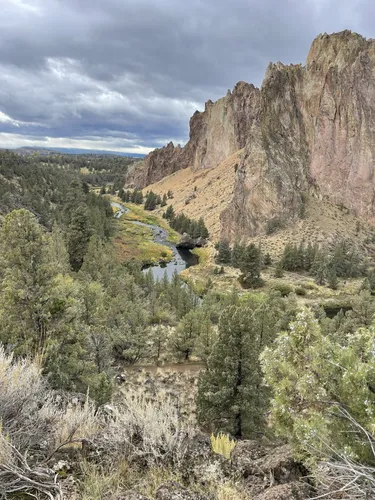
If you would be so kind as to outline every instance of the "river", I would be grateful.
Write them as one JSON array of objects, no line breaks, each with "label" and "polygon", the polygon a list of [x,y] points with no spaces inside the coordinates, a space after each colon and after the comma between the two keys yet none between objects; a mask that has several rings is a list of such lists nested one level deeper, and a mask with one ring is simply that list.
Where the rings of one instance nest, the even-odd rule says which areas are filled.
[{"label": "river", "polygon": [[[185,269],[199,263],[199,258],[189,250],[175,247],[175,245],[167,241],[168,235],[168,231],[158,226],[144,223],[137,221],[128,221],[134,224],[146,227],[151,229],[153,233],[153,238],[154,242],[165,246],[171,249],[173,253],[173,257],[170,262],[163,264],[158,264],[150,266],[145,266],[144,270],[147,272],[150,268],[155,279],[163,279],[165,272],[170,280],[175,272],[179,273]],[[111,205],[119,210],[115,215],[116,218],[120,218],[124,214],[131,210],[116,202],[111,202]]]}]

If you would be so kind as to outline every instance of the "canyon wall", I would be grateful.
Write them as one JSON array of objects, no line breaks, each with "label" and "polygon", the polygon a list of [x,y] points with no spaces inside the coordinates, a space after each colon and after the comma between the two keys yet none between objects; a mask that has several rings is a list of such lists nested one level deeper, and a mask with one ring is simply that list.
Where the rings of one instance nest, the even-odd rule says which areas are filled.
[{"label": "canyon wall", "polygon": [[214,168],[233,153],[242,150],[236,174],[234,192],[226,207],[221,207],[222,236],[232,241],[238,238],[246,239],[265,232],[270,223],[288,224],[302,216],[306,197],[314,197],[347,207],[357,215],[375,224],[375,42],[349,31],[330,35],[319,35],[313,42],[305,65],[284,65],[279,62],[268,66],[261,90],[243,82],[238,83],[232,91],[215,103],[208,101],[202,113],[196,112],[190,120],[190,140],[184,148],[169,145],[149,154],[138,174],[137,184],[144,187],[176,171],[189,167],[194,170]]}]

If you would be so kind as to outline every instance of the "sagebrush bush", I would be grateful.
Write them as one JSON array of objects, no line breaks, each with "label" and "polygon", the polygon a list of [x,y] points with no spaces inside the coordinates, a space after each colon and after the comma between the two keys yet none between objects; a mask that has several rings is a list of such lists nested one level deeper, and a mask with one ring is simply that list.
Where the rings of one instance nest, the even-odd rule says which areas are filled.
[{"label": "sagebrush bush", "polygon": [[195,433],[190,425],[182,426],[178,409],[172,401],[164,396],[157,396],[152,402],[144,395],[132,395],[128,394],[123,397],[121,406],[112,408],[112,414],[108,421],[106,429],[101,438],[102,446],[111,450],[112,457],[125,457],[130,462],[139,458],[146,460],[149,465],[168,462],[176,464],[180,463],[185,455],[188,441]]}]

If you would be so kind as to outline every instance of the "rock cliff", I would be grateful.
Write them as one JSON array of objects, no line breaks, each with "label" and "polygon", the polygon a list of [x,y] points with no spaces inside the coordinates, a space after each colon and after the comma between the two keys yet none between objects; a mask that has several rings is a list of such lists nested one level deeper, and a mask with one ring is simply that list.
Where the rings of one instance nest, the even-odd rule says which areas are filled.
[{"label": "rock cliff", "polygon": [[366,39],[348,30],[337,34],[318,36],[312,45],[305,66],[285,66],[280,63],[269,65],[261,90],[260,124],[252,128],[239,166],[232,200],[221,216],[223,237],[233,240],[238,237],[247,238],[263,232],[269,219],[278,219],[286,222],[298,218],[301,213],[307,196],[314,196],[348,208],[358,215],[374,223],[375,219],[374,175],[375,161],[375,41]]},{"label": "rock cliff", "polygon": [[253,124],[258,122],[260,107],[260,91],[252,85],[244,82],[238,82],[232,92],[228,91],[227,95],[216,102],[208,101],[203,112],[195,112],[190,121],[190,138],[185,147],[175,146],[171,143],[164,147],[153,151],[146,157],[143,166],[135,172],[134,182],[138,187],[143,187],[158,181],[164,177],[182,169],[189,167],[195,170],[215,167],[228,157],[245,146],[248,137]]},{"label": "rock cliff", "polygon": [[[184,148],[171,144],[149,154],[137,176],[137,184],[144,187],[189,166],[194,172],[200,169],[213,169],[236,153],[239,160],[229,175],[235,176],[233,193],[227,203],[219,205],[222,237],[232,241],[238,238],[247,239],[264,233],[269,224],[285,226],[299,219],[305,210],[306,200],[314,199],[346,207],[355,214],[375,224],[375,40],[369,40],[347,30],[340,33],[319,35],[312,44],[305,66],[299,65],[269,64],[260,90],[249,84],[241,82],[223,98],[215,103],[208,101],[202,113],[196,112],[190,120],[190,140]],[[196,204],[200,203],[198,190]]]}]

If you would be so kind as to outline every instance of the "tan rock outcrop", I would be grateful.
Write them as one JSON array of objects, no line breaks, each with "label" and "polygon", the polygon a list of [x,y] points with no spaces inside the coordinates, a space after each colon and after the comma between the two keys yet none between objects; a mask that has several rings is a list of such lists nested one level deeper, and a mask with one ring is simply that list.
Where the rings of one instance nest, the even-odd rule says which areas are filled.
[{"label": "tan rock outcrop", "polygon": [[[215,169],[235,153],[239,156],[238,166],[231,167],[230,175],[236,177],[228,184],[234,185],[233,196],[219,204],[222,237],[233,241],[238,238],[245,240],[265,233],[268,224],[274,220],[284,226],[298,220],[304,211],[307,199],[314,199],[346,207],[355,214],[375,225],[375,40],[368,40],[347,30],[333,35],[319,35],[312,44],[305,66],[297,65],[269,64],[261,90],[241,81],[223,98],[214,103],[207,101],[204,112],[196,112],[190,120],[190,138],[185,147],[169,145],[150,153],[137,174],[136,183],[143,188],[189,166],[193,172]],[[193,207],[202,206],[203,194],[198,189]],[[228,197],[233,187],[226,191]],[[182,204],[185,200],[175,200]]]},{"label": "tan rock outcrop", "polygon": [[280,63],[269,65],[261,90],[261,111],[260,126],[252,128],[238,171],[232,201],[221,217],[223,237],[233,240],[238,237],[246,238],[264,232],[267,222],[274,217],[288,221],[299,218],[306,194],[313,195],[347,207],[355,213],[371,222],[375,222],[375,184],[374,179],[375,157],[375,41],[366,39],[348,30],[334,35],[321,35],[313,42],[305,66],[285,66]]},{"label": "tan rock outcrop", "polygon": [[252,85],[244,82],[238,82],[232,92],[228,91],[227,95],[216,102],[208,101],[203,112],[195,112],[190,121],[190,138],[185,147],[175,146],[171,143],[164,147],[153,151],[146,157],[142,166],[136,170],[133,181],[137,186],[142,188],[156,182],[178,170],[189,167],[194,170],[212,168],[218,165],[229,156],[244,147],[253,124],[258,121],[260,108],[260,91]]}]

